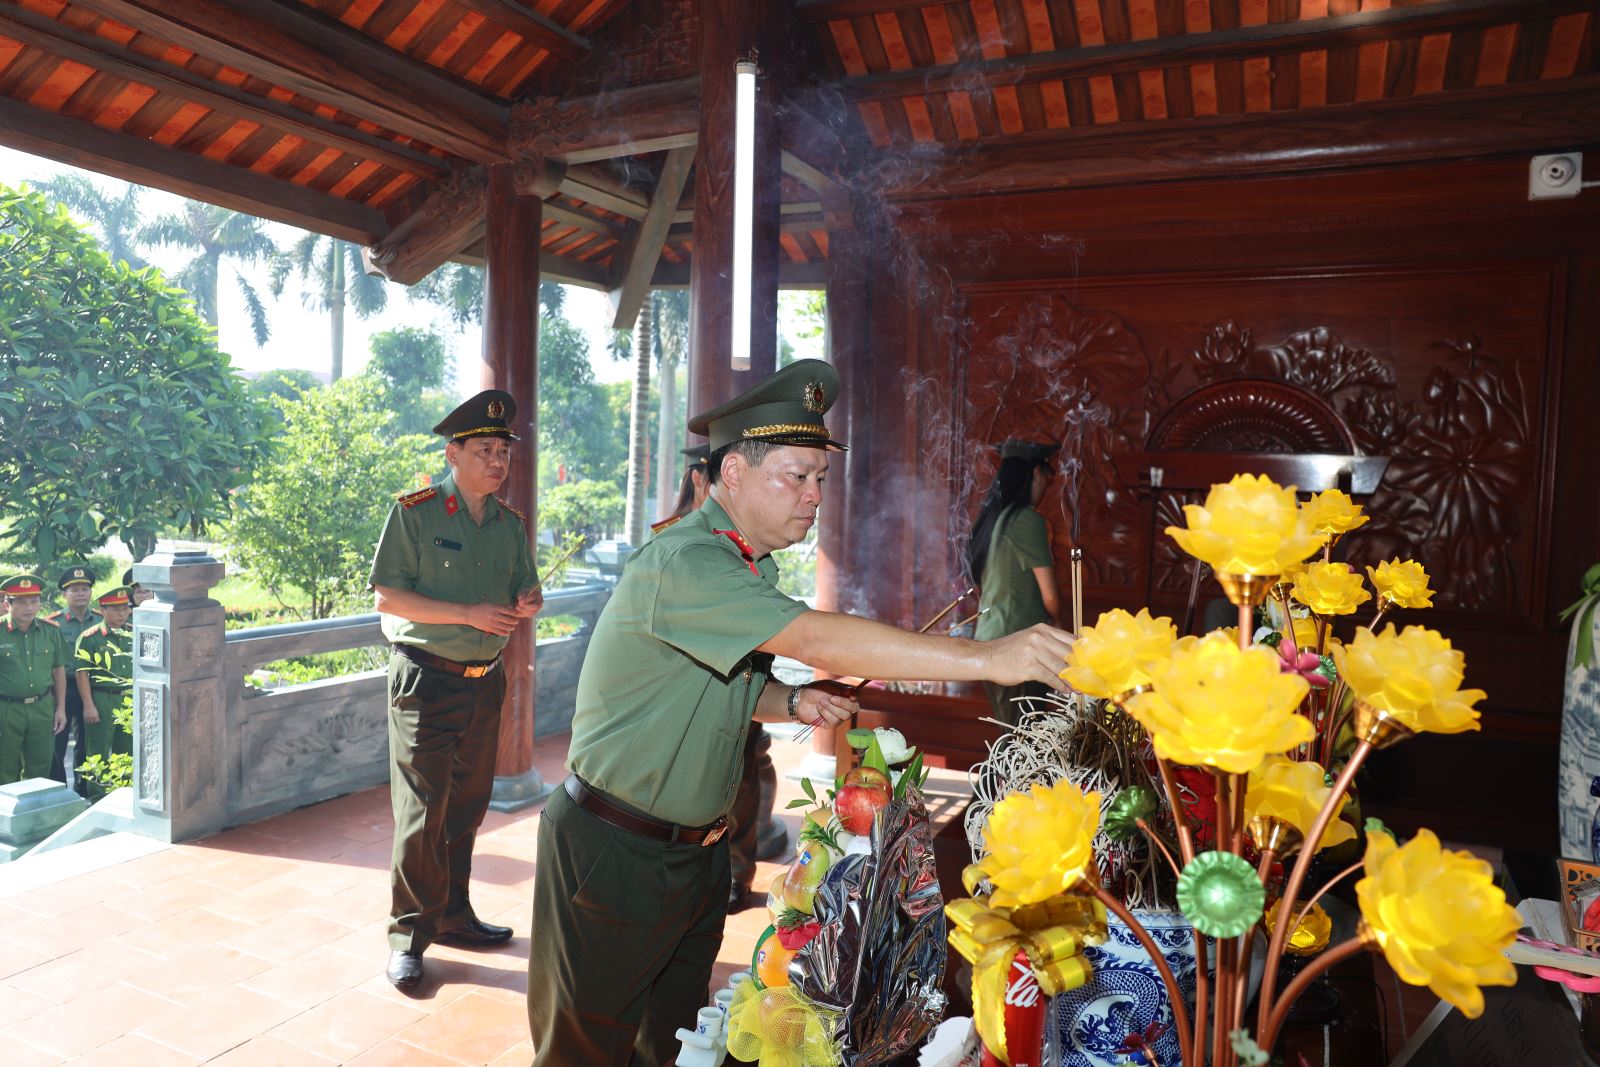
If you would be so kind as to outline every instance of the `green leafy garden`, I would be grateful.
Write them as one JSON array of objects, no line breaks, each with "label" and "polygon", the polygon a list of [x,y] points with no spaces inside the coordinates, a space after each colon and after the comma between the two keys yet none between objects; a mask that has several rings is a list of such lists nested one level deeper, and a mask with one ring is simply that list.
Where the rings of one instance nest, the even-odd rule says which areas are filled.
[{"label": "green leafy garden", "polygon": [[0,481],[27,498],[27,509],[8,509],[3,537],[12,548],[45,560],[88,556],[113,536],[121,537],[139,557],[153,549],[158,532],[173,525],[197,535],[228,514],[229,494],[252,479],[266,448],[260,407],[252,403],[210,328],[196,315],[188,294],[167,284],[160,271],[113,264],[91,236],[40,194],[0,186],[0,358]]}]

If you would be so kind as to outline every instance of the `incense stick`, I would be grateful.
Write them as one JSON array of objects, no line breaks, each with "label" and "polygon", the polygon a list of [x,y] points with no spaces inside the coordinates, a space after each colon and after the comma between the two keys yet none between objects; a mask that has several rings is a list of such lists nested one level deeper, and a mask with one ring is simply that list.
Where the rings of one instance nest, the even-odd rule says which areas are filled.
[{"label": "incense stick", "polygon": [[577,539],[550,567],[543,576],[538,579],[534,588],[541,589],[547,580],[583,546],[586,540],[586,535],[580,534]]},{"label": "incense stick", "polygon": [[1083,550],[1074,546],[1071,550],[1070,577],[1072,605],[1072,632],[1075,636],[1081,632],[1083,624],[1083,593],[1082,582]]}]

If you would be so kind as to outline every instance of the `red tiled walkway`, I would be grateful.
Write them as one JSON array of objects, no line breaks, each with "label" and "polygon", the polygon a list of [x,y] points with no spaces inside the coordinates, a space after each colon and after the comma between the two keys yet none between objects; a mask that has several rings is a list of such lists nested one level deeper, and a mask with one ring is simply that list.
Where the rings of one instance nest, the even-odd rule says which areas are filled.
[{"label": "red tiled walkway", "polygon": [[[515,928],[515,939],[498,951],[480,953],[436,945],[427,955],[427,976],[417,996],[400,995],[381,976],[386,959],[387,868],[392,828],[386,787],[362,792],[42,886],[10,891],[0,868],[0,1064],[10,1067],[76,1064],[131,1067],[199,1064],[316,1067],[323,1065],[517,1065],[532,1061],[523,1001],[538,810],[489,815],[477,842],[473,895],[480,916]],[[768,919],[757,907],[730,919],[717,981],[747,963],[756,937]],[[548,781],[560,781],[567,736],[540,742],[535,761]],[[773,751],[781,771],[800,762],[801,748],[779,741]],[[799,790],[780,777],[779,811]],[[779,867],[763,863],[756,884],[765,886]]]}]

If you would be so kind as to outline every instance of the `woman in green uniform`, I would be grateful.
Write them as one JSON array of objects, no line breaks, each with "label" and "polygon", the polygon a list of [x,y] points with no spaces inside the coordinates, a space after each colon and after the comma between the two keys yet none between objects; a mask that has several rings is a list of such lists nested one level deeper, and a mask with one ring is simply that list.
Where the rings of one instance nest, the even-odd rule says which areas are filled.
[{"label": "woman in green uniform", "polygon": [[85,746],[77,762],[95,754],[107,760],[114,751],[126,754],[131,752],[131,736],[117,727],[114,713],[123,703],[131,686],[132,678],[130,618],[133,609],[132,592],[127,586],[119,586],[100,595],[96,600],[104,621],[82,632],[78,639],[74,657],[76,687],[81,696],[84,710]]},{"label": "woman in green uniform", "polygon": [[[1012,439],[1001,445],[1001,465],[978,515],[967,551],[969,577],[980,589],[980,614],[974,636],[980,641],[995,640],[1042,622],[1061,627],[1060,598],[1056,583],[1048,524],[1036,509],[1049,483],[1050,459],[1060,446]],[[1042,696],[1049,690],[1034,681],[1006,687],[987,682],[983,683],[997,719],[1014,725],[1018,715],[1016,697]]]}]

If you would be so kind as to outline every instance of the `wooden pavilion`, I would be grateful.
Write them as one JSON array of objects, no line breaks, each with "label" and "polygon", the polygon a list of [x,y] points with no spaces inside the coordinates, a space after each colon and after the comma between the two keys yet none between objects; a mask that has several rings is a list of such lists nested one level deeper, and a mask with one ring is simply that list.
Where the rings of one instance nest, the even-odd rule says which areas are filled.
[{"label": "wooden pavilion", "polygon": [[[484,377],[536,412],[537,283],[543,278],[607,290],[625,327],[652,286],[688,286],[693,295],[690,407],[722,400],[774,366],[777,287],[827,287],[831,354],[846,383],[836,428],[853,444],[823,515],[823,602],[907,625],[959,592],[957,549],[1002,437],[1034,432],[1065,442],[1063,472],[1048,503],[1060,552],[1084,548],[1089,611],[1147,603],[1182,614],[1189,575],[1159,532],[1206,483],[1244,464],[1360,492],[1376,518],[1345,546],[1353,562],[1414,554],[1436,577],[1435,624],[1467,652],[1471,682],[1492,693],[1482,735],[1427,739],[1394,751],[1371,801],[1404,826],[1420,820],[1472,841],[1550,845],[1564,641],[1555,617],[1600,546],[1600,509],[1587,468],[1600,453],[1600,191],[1530,200],[1532,156],[1600,147],[1594,0],[341,0],[3,0],[0,4],[0,142],[67,163],[362,243],[374,270],[410,284],[451,259],[487,266]],[[758,60],[751,370],[730,368],[734,64]],[[499,773],[515,777],[531,767],[532,675],[521,673],[506,718]],[[929,734],[954,755],[982,751],[968,704],[953,696],[921,707]],[[509,498],[526,511],[535,506],[531,463]]]}]

